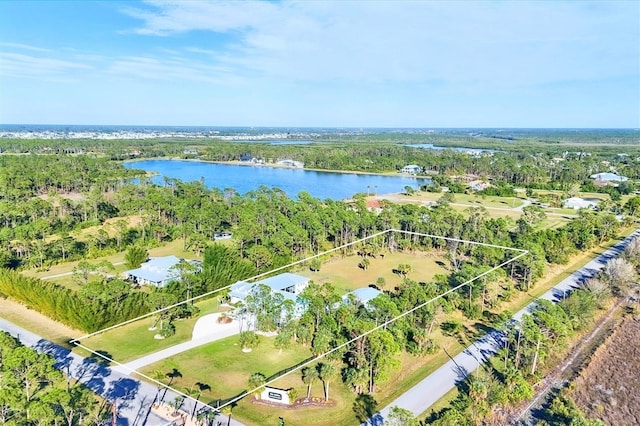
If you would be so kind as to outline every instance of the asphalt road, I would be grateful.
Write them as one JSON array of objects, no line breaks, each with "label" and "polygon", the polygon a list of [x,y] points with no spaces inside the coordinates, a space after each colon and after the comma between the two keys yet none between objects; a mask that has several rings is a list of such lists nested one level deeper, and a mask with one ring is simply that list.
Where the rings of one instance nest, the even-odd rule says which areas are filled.
[{"label": "asphalt road", "polygon": [[[460,382],[497,352],[504,344],[504,334],[499,331],[492,331],[474,343],[412,388],[374,415],[363,425],[372,426],[382,426],[392,406],[396,406],[407,409],[417,416],[424,412]],[[632,234],[578,270],[538,298],[557,302],[561,300],[573,290],[577,288],[587,279],[595,275],[603,268],[607,261],[620,255],[628,243],[634,239],[640,237],[640,228]],[[511,319],[515,321],[520,321],[523,315],[530,312],[538,302],[534,301],[518,312]]]},{"label": "asphalt road", "polygon": [[[82,357],[33,333],[10,322],[0,318],[0,329],[5,331],[16,337],[25,345],[33,348],[40,352],[48,353],[56,359],[56,367],[66,375],[78,380],[94,392],[111,401],[116,401],[118,409],[118,426],[168,426],[171,422],[153,413],[150,409],[152,404],[161,397],[166,402],[174,400],[178,395],[172,391],[159,390],[157,386],[132,378],[100,363],[93,359]],[[187,412],[191,412],[194,402],[186,399],[181,409]],[[213,424],[219,421],[227,426],[228,418],[219,414]],[[229,425],[236,426],[243,426],[232,418]]]}]

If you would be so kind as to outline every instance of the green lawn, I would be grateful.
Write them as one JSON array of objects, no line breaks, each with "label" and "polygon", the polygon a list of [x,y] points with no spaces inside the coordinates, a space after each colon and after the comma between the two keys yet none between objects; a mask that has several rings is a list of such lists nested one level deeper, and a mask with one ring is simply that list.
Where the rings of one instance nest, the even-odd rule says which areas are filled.
[{"label": "green lawn", "polygon": [[342,258],[336,258],[322,264],[320,271],[314,272],[307,268],[299,273],[310,278],[317,284],[332,283],[341,294],[349,291],[376,283],[377,278],[382,277],[386,280],[382,290],[393,290],[395,286],[401,284],[403,277],[393,273],[393,269],[403,263],[412,265],[412,270],[407,277],[418,282],[429,282],[437,274],[447,274],[445,268],[436,262],[447,264],[444,258],[437,257],[433,252],[412,254],[399,252],[385,253],[384,259],[380,256],[369,258],[371,264],[366,271],[357,266],[362,258],[356,255],[349,256]]},{"label": "green lawn", "polygon": [[[516,208],[523,205],[523,199],[518,197],[481,196],[473,194],[452,194],[454,198],[453,204],[466,204],[479,207],[481,206],[495,208]],[[403,197],[403,201],[412,202],[438,201],[443,195],[442,193],[416,192],[414,195]]]},{"label": "green lawn", "polygon": [[226,309],[219,306],[218,298],[195,303],[201,311],[197,317],[175,321],[176,331],[175,335],[165,339],[158,340],[153,338],[158,331],[150,331],[149,328],[155,323],[155,317],[152,316],[114,329],[81,341],[82,344],[94,350],[107,352],[111,358],[119,362],[127,362],[146,354],[190,340],[194,326],[200,316],[212,313],[224,311]]},{"label": "green lawn", "polygon": [[[209,385],[211,389],[204,392],[201,400],[206,403],[221,399],[230,399],[248,388],[248,380],[251,374],[259,372],[269,377],[283,370],[301,362],[311,357],[309,350],[299,345],[292,345],[292,348],[280,352],[274,348],[274,337],[260,336],[260,343],[252,352],[246,353],[242,352],[238,336],[233,336],[207,344],[150,365],[143,369],[142,373],[153,377],[153,371],[159,371],[166,374],[175,370],[179,371],[182,377],[173,378],[171,386],[178,389],[194,385],[199,382]],[[169,384],[170,378],[164,378],[164,382]]]}]

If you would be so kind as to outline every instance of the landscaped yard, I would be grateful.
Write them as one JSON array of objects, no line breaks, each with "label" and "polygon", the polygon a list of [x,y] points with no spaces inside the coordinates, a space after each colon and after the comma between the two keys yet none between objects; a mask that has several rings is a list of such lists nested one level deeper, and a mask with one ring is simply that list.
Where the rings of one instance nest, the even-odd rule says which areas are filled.
[{"label": "landscaped yard", "polygon": [[260,336],[260,344],[248,353],[243,352],[240,345],[238,336],[232,336],[196,348],[150,365],[143,369],[143,374],[153,377],[156,370],[162,373],[170,373],[177,369],[182,377],[162,379],[165,384],[171,382],[171,386],[180,389],[200,383],[206,384],[212,389],[204,391],[201,400],[205,402],[211,402],[220,399],[230,399],[248,388],[248,380],[251,374],[259,372],[269,377],[285,369],[293,366],[311,357],[310,350],[299,345],[292,345],[291,349],[286,349],[281,352],[274,347],[274,337]]},{"label": "landscaped yard", "polygon": [[147,354],[190,340],[194,326],[200,316],[223,311],[227,309],[220,306],[217,297],[200,302],[195,304],[200,310],[200,314],[196,317],[175,321],[176,334],[165,339],[154,339],[154,335],[158,333],[158,330],[152,331],[148,330],[155,322],[156,316],[151,316],[83,340],[82,344],[95,351],[103,351],[109,354],[110,358],[122,363],[130,361]]}]

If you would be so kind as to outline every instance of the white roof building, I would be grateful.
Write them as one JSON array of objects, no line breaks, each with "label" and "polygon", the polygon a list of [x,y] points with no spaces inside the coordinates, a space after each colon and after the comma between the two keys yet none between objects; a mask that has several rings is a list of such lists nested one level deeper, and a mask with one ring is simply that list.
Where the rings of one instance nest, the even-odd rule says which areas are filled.
[{"label": "white roof building", "polygon": [[197,261],[188,261],[171,255],[166,257],[151,258],[137,269],[129,270],[124,272],[126,279],[140,285],[152,285],[158,287],[163,287],[171,281],[176,280],[180,278],[180,272],[175,266],[185,261],[200,267],[201,262]]},{"label": "white roof building", "polygon": [[422,168],[420,166],[416,165],[407,165],[402,168],[401,173],[406,174],[416,174],[421,172],[422,170]]},{"label": "white roof building", "polygon": [[594,209],[598,204],[600,200],[594,199],[585,199],[578,197],[572,197],[563,201],[563,208],[572,208],[578,210],[584,208],[589,208]]},{"label": "white roof building", "polygon": [[614,173],[608,172],[602,172],[604,173],[599,173],[591,175],[590,177],[598,181],[613,182],[623,182],[628,181],[628,178]]}]

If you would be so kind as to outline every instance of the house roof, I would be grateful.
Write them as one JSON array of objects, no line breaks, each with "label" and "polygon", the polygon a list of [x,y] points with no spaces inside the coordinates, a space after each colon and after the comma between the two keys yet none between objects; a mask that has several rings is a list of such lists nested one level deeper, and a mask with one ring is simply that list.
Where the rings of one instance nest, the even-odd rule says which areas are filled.
[{"label": "house roof", "polygon": [[305,283],[309,281],[309,278],[300,275],[289,273],[284,273],[279,275],[272,277],[256,282],[256,284],[263,284],[269,286],[273,290],[284,290],[284,289],[301,283]]},{"label": "house roof", "polygon": [[296,300],[297,296],[293,294],[288,293],[282,290],[297,284],[308,282],[309,278],[300,275],[289,273],[285,273],[253,283],[249,283],[245,281],[238,281],[230,287],[230,296],[241,299],[245,299],[256,285],[264,284],[271,288],[274,291],[279,292],[284,295],[286,299]]},{"label": "house roof", "polygon": [[184,260],[172,255],[163,257],[153,258],[142,264],[139,268],[126,271],[127,275],[135,277],[139,279],[144,279],[153,282],[162,282],[166,280],[177,278],[180,274],[176,269],[170,269]]},{"label": "house roof", "polygon": [[253,283],[248,283],[244,281],[238,281],[230,287],[230,291],[229,295],[241,299],[245,299],[247,295],[248,295],[255,284]]},{"label": "house roof", "polygon": [[349,294],[353,294],[358,301],[365,304],[379,295],[383,293],[375,288],[369,287],[362,287],[364,288],[359,288],[348,293],[343,297],[347,298]]},{"label": "house roof", "polygon": [[566,207],[574,208],[574,209],[594,207],[598,205],[599,200],[591,199],[585,199],[578,197],[572,197],[564,200],[563,205]]},{"label": "house roof", "polygon": [[609,181],[624,182],[628,180],[628,178],[614,173],[606,172],[602,172],[604,173],[599,173],[591,175],[590,177],[597,180],[604,181]]}]

